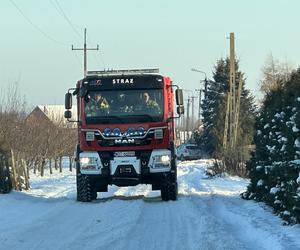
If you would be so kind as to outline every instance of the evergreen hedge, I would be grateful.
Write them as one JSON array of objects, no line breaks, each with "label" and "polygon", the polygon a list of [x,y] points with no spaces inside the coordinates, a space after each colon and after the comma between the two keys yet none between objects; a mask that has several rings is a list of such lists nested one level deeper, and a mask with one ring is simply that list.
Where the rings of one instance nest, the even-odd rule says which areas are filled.
[{"label": "evergreen hedge", "polygon": [[256,121],[256,134],[254,138],[254,143],[256,147],[247,166],[249,172],[250,182],[246,192],[241,195],[246,199],[253,199],[257,201],[263,201],[273,207],[275,212],[290,223],[300,223],[300,131],[300,68],[292,73],[289,81],[283,84],[280,88],[272,90],[266,96]]}]

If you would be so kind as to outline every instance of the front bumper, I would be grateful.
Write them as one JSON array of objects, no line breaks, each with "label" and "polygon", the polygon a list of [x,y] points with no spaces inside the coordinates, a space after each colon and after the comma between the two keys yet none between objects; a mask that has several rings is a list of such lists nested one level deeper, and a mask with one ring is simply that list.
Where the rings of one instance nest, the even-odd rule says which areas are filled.
[{"label": "front bumper", "polygon": [[[89,175],[91,178],[97,180],[94,182],[102,183],[98,185],[111,185],[113,184],[119,186],[132,186],[140,184],[154,184],[161,181],[165,178],[166,174],[174,172],[175,173],[174,167],[172,163],[171,151],[166,149],[161,149],[144,152],[135,152],[135,156],[114,156],[116,152],[107,152],[103,153],[99,152],[81,152],[79,158],[86,157],[84,158],[90,157],[98,164],[95,168],[95,170],[91,169],[85,169],[80,166],[81,160],[77,162],[78,166],[79,174]],[[89,160],[84,159],[86,163]]]},{"label": "front bumper", "polygon": [[146,169],[140,174],[130,176],[126,175],[122,176],[118,175],[110,175],[108,171],[102,171],[102,173],[97,175],[94,174],[89,176],[93,181],[97,189],[97,186],[101,187],[109,185],[115,185],[121,187],[130,186],[134,186],[140,184],[150,184],[154,186],[154,189],[159,189],[160,185],[164,182],[169,174],[175,174],[176,171],[172,170],[166,172],[154,173],[150,173],[148,169]]}]

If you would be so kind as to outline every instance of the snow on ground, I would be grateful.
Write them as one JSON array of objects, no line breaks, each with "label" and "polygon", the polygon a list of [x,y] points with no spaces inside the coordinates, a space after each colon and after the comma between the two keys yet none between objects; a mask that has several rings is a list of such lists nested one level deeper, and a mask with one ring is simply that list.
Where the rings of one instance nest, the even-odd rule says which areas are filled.
[{"label": "snow on ground", "polygon": [[42,178],[31,174],[31,190],[24,192],[13,192],[7,195],[0,195],[0,249],[152,249],[278,249],[300,249],[300,226],[283,226],[283,221],[271,213],[271,209],[263,204],[240,199],[239,194],[247,188],[248,180],[236,177],[208,178],[205,174],[205,169],[211,162],[207,159],[197,161],[188,161],[180,163],[178,169],[179,196],[177,201],[161,202],[159,191],[151,191],[151,186],[141,185],[136,187],[120,188],[112,185],[107,193],[98,193],[101,197],[91,203],[81,203],[76,201],[76,195],[75,174],[70,172],[65,168],[62,174],[56,173],[52,177],[48,174]]}]

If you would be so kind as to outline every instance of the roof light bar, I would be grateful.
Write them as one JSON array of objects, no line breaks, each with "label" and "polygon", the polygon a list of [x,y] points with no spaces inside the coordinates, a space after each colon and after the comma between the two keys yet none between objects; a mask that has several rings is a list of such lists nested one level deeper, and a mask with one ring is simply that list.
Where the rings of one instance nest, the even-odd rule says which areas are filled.
[{"label": "roof light bar", "polygon": [[140,74],[152,74],[159,73],[159,69],[135,69],[131,70],[112,70],[94,71],[87,71],[87,76],[93,76],[98,75],[96,76],[111,75],[123,75]]}]

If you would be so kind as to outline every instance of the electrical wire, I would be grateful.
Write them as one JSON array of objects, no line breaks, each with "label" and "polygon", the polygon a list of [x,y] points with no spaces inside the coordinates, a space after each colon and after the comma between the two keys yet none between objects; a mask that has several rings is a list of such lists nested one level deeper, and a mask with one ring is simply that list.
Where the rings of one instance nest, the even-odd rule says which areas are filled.
[{"label": "electrical wire", "polygon": [[[58,40],[53,38],[41,29],[41,28],[31,21],[31,19],[25,15],[25,14],[17,4],[12,0],[9,1],[12,3],[12,4],[18,11],[26,20],[29,24],[33,26],[36,30],[48,39],[60,45],[69,47],[69,45]],[[75,53],[75,58],[77,62],[81,67],[83,66],[82,63],[79,58],[77,53]],[[74,56],[74,53],[71,54]]]},{"label": "electrical wire", "polygon": [[[78,37],[82,39],[83,38],[81,34],[78,31],[75,26],[71,21],[69,17],[68,17],[63,9],[59,3],[58,0],[50,0],[50,2],[55,8],[58,12],[68,23],[74,32]],[[103,68],[105,68],[105,63],[103,57],[104,56],[100,56],[101,62],[101,63],[99,61],[98,57],[93,53],[92,54],[95,60],[99,67],[102,62],[102,64]],[[93,43],[92,40],[91,42]]]},{"label": "electrical wire", "polygon": [[30,20],[32,19],[28,18],[18,5],[12,0],[9,1],[12,3],[12,4],[18,11],[26,20],[26,21],[40,33],[45,37],[53,42],[54,42],[61,45],[65,46],[69,46],[69,45],[56,39],[55,39],[48,34],[44,31],[32,21]]},{"label": "electrical wire", "polygon": [[72,29],[77,36],[81,39],[84,37],[78,32],[78,31],[75,27],[73,23],[71,21],[69,17],[68,17],[63,9],[57,0],[53,1],[54,0],[50,0],[50,2],[55,8],[60,15],[65,19]]},{"label": "electrical wire", "polygon": [[[100,56],[101,62],[101,63],[100,63],[97,56],[93,53],[93,56],[95,60],[99,67],[100,67],[100,64],[102,63],[103,68],[105,69],[106,68],[105,63],[103,57],[102,53],[100,51],[99,55],[100,53],[102,56]],[[92,40],[90,35],[88,35],[89,41],[90,39],[92,43],[94,43],[93,40]]]},{"label": "electrical wire", "polygon": [[[72,29],[77,36],[82,39],[83,38],[81,34],[80,34],[75,26],[67,15],[66,13],[61,6],[57,0],[50,0],[50,2],[60,15],[65,19]],[[101,63],[99,61],[97,56],[93,53],[92,54],[95,60],[99,67]],[[103,68],[105,68],[105,64],[103,59],[104,58],[100,57],[102,62]],[[75,52],[76,58],[78,60],[79,60],[78,56]]]},{"label": "electrical wire", "polygon": [[82,68],[83,66],[83,65],[79,57],[78,56],[77,52],[75,51],[76,52],[71,54],[75,55],[76,60]]}]

